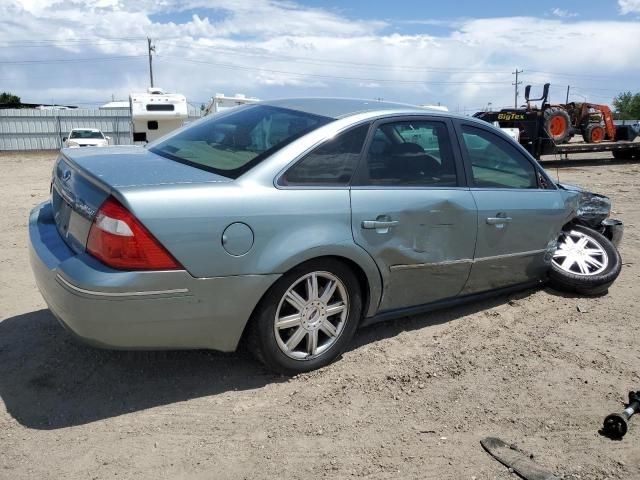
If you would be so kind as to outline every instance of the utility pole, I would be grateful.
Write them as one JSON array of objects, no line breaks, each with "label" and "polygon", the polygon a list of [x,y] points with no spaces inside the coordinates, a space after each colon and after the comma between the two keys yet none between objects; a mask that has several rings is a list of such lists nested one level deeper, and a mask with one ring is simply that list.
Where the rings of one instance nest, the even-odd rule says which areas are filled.
[{"label": "utility pole", "polygon": [[570,85],[568,85],[567,88],[566,98],[566,102],[564,103],[568,104],[569,103],[569,99]]},{"label": "utility pole", "polygon": [[152,52],[155,52],[155,45],[152,45],[152,41],[150,37],[147,37],[148,45],[148,51],[149,67],[150,83],[150,87],[154,86],[153,76],[152,63]]},{"label": "utility pole", "polygon": [[514,99],[514,108],[518,108],[519,85],[522,84],[522,81],[518,81],[518,75],[523,72],[523,70],[519,70],[516,68],[514,72],[511,73],[515,75],[515,82],[511,83],[515,86]]}]

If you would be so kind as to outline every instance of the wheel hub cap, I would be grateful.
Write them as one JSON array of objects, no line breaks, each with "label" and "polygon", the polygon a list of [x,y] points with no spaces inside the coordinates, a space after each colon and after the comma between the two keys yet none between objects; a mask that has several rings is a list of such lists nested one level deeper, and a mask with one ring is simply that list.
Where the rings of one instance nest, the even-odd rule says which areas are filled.
[{"label": "wheel hub cap", "polygon": [[316,301],[305,307],[302,313],[302,319],[301,323],[303,327],[307,330],[317,330],[320,326],[322,322],[326,317],[326,310],[321,302]]}]

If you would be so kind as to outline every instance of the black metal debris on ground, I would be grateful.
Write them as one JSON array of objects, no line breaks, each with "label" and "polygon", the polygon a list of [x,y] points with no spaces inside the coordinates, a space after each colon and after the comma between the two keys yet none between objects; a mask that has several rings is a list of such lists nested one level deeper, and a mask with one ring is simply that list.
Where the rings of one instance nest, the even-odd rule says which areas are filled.
[{"label": "black metal debris on ground", "polygon": [[630,419],[634,414],[640,412],[640,391],[631,391],[629,394],[629,401],[625,409],[622,413],[612,413],[605,418],[603,426],[603,434],[609,438],[618,440],[622,439],[627,432]]}]

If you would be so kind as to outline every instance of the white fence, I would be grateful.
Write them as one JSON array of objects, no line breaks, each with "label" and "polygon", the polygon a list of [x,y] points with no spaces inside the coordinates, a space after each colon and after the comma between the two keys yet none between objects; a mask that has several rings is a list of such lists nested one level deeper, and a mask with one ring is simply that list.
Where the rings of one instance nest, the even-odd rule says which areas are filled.
[{"label": "white fence", "polygon": [[[111,137],[110,145],[122,145],[131,144],[131,120],[129,108],[118,109],[80,109],[58,110],[14,109],[0,109],[0,150],[52,150],[61,148],[64,139],[72,128],[98,128],[107,136]],[[199,117],[199,113],[195,110],[190,112],[189,120],[193,120]]]}]

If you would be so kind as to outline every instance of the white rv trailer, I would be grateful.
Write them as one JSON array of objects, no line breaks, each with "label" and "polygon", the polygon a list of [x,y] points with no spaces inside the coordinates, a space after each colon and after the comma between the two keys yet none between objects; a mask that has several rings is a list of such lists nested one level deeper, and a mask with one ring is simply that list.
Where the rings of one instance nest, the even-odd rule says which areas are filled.
[{"label": "white rv trailer", "polygon": [[222,93],[217,93],[210,100],[204,111],[204,115],[214,114],[240,105],[248,104],[258,102],[260,99],[253,97],[247,97],[246,95],[238,93],[231,97],[230,96],[226,96]]},{"label": "white rv trailer", "polygon": [[448,107],[446,106],[439,105],[421,104],[420,107],[424,108],[438,111],[447,112],[449,111]]},{"label": "white rv trailer", "polygon": [[129,99],[131,114],[133,143],[146,143],[154,140],[182,126],[188,117],[188,108],[185,96],[180,94],[166,93],[161,88],[150,88],[144,93],[131,93]]}]

